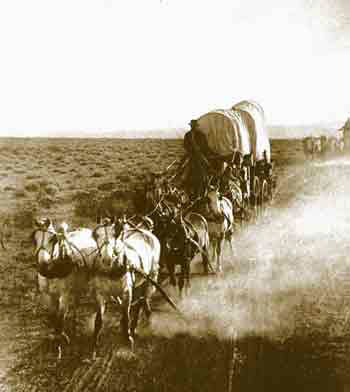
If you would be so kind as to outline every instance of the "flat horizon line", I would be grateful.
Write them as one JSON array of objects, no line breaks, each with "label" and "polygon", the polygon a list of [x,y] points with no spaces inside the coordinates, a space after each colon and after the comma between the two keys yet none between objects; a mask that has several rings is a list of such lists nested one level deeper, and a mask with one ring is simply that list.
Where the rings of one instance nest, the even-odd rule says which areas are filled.
[{"label": "flat horizon line", "polygon": [[[187,128],[156,128],[152,129],[117,130],[95,131],[91,130],[55,131],[48,131],[30,135],[28,134],[13,135],[14,132],[2,135],[0,131],[0,139],[8,138],[20,139],[35,138],[45,138],[60,139],[64,138],[87,139],[104,139],[108,138],[131,139],[143,139],[147,138],[160,139],[173,139],[182,138],[185,133],[190,129]],[[294,134],[289,137],[293,139],[303,137],[303,135],[295,135],[294,132],[302,131],[305,132],[309,127],[311,133],[317,131],[334,131],[338,129],[342,126],[343,122],[339,121],[332,122],[325,122],[302,124],[269,124],[265,126],[273,131],[284,130],[289,130]],[[276,137],[271,134],[271,138],[288,139],[288,135],[284,135]]]}]

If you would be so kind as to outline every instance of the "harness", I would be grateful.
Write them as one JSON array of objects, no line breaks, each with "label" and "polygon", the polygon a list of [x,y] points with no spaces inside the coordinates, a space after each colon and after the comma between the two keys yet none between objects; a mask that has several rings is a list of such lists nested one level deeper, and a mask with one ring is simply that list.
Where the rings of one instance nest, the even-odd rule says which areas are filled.
[{"label": "harness", "polygon": [[[225,212],[223,208],[221,206],[221,215],[223,216],[224,220],[226,219],[229,226],[230,226],[231,222],[230,218],[229,217]],[[210,217],[206,217],[206,220],[209,222],[220,223],[218,219],[219,218]],[[213,213],[213,211],[208,202],[207,204],[208,206],[212,213]],[[215,215],[214,213],[213,215]]]},{"label": "harness", "polygon": [[108,237],[107,225],[102,225],[99,227],[103,227],[105,232],[105,239],[101,246],[98,243],[96,235],[96,229],[97,231],[98,227],[96,227],[93,233],[93,237],[96,243],[98,255],[101,257],[102,257],[102,251],[103,247],[108,245],[110,242],[109,238]]},{"label": "harness", "polygon": [[[120,252],[117,248],[115,244],[113,247],[113,255],[119,258],[122,254],[122,265],[118,269],[118,270],[113,273],[113,270],[110,275],[113,277],[117,278],[123,275],[128,272],[132,272],[135,267],[128,263],[127,257],[123,248]],[[137,256],[140,263],[141,270],[144,270],[144,266],[142,258],[134,247],[125,241],[132,232],[138,232],[143,234],[143,230],[135,226],[131,229],[126,230],[124,228],[116,239],[115,243],[119,238],[121,240],[124,247],[134,251]],[[95,238],[100,258],[102,255],[102,251],[103,247],[108,245],[112,242],[108,235],[107,227],[108,226],[104,225],[105,235],[105,239],[101,246],[99,246]]]},{"label": "harness", "polygon": [[[181,315],[182,315],[181,311],[177,307],[176,305],[168,295],[158,283],[153,279],[151,275],[144,272],[144,268],[142,262],[142,258],[134,247],[124,241],[129,233],[133,231],[137,231],[141,233],[145,233],[137,227],[135,229],[129,230],[122,230],[120,235],[120,239],[123,240],[123,245],[134,251],[140,260],[140,264],[141,268],[131,265],[127,262],[127,258],[124,252],[123,259],[123,265],[124,269],[123,274],[129,272],[133,274],[137,274],[141,276],[145,281],[153,285],[162,295],[171,306]],[[103,244],[99,248],[99,252],[101,255],[101,250],[104,245],[109,244],[110,240],[108,235],[107,229],[105,225],[105,230],[106,238]],[[118,306],[122,306],[122,302],[119,297],[115,298],[111,296],[112,301],[118,305]],[[136,303],[145,299],[143,295],[142,297],[135,300],[131,305],[135,305]],[[114,247],[114,252],[117,256],[121,254],[115,251],[117,250]],[[133,288],[135,288],[135,281],[133,277]],[[141,284],[145,284],[142,281]],[[96,235],[94,238],[96,239]]]},{"label": "harness", "polygon": [[[39,262],[38,257],[40,251],[44,251],[48,253],[50,257],[51,265],[58,266],[63,266],[63,260],[67,261],[68,258],[70,261],[70,263],[66,262],[65,267],[69,264],[73,265],[73,267],[87,267],[87,263],[86,259],[84,255],[77,246],[75,246],[72,242],[68,240],[64,234],[54,232],[47,230],[38,229],[37,231],[42,231],[42,236],[40,245],[34,254],[34,257],[37,258],[37,262]],[[72,258],[67,252],[66,244],[71,248],[77,251],[80,256],[82,260],[82,263],[74,263]],[[45,233],[48,233],[54,235],[47,241],[52,245],[51,250],[48,249],[43,245],[45,240]],[[58,257],[54,259],[54,252],[56,243],[58,246]],[[62,271],[62,277],[66,274]],[[51,273],[52,277],[54,277],[55,273]],[[51,274],[47,272],[47,276]],[[34,231],[33,236],[36,235]]]},{"label": "harness", "polygon": [[[73,270],[76,266],[73,262],[72,258],[68,256],[64,245],[60,244],[61,240],[57,239],[57,233],[53,233],[47,230],[42,230],[42,235],[41,242],[39,247],[34,254],[37,259],[38,267],[38,273],[48,279],[59,278],[64,278],[68,276]],[[43,251],[49,254],[50,263],[40,263],[39,256],[39,251]],[[45,239],[45,233],[51,233],[55,237],[52,237],[48,240],[50,245],[52,245],[51,250],[47,249],[43,244]],[[57,258],[54,257],[54,250],[57,243],[59,247],[58,254]],[[35,235],[35,232],[32,234]]]},{"label": "harness", "polygon": [[48,253],[49,253],[51,260],[53,257],[53,253],[54,247],[52,247],[52,250],[50,254],[50,251],[46,248],[45,248],[43,244],[44,242],[44,235],[45,233],[49,233],[54,235],[57,233],[46,230],[42,230],[38,229],[39,230],[34,231],[33,236],[34,238],[35,233],[39,231],[43,232],[42,233],[42,236],[40,245],[36,251],[35,250],[34,257],[37,258],[40,251],[42,250]]}]

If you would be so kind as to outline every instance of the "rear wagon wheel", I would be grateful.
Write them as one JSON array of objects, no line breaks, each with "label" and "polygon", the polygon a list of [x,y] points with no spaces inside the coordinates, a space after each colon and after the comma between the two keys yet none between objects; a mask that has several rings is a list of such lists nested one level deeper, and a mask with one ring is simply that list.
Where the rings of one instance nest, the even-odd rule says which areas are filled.
[{"label": "rear wagon wheel", "polygon": [[260,214],[261,201],[260,192],[260,182],[258,177],[256,177],[254,178],[252,200],[253,216],[255,221],[257,220]]},{"label": "rear wagon wheel", "polygon": [[266,211],[269,203],[271,199],[270,194],[268,183],[266,179],[264,179],[262,184],[261,193],[261,204],[260,202],[261,208],[261,215],[266,216]]}]

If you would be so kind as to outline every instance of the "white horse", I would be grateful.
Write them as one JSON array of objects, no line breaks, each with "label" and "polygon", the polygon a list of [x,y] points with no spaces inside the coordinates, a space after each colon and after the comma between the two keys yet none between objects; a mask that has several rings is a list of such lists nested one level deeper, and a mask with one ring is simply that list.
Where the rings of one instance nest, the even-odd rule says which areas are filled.
[{"label": "white horse", "polygon": [[78,268],[84,266],[88,257],[88,250],[95,249],[96,245],[92,237],[92,231],[88,229],[82,229],[68,233],[68,226],[64,222],[56,231],[54,228],[50,219],[46,219],[35,222],[36,228],[32,234],[32,238],[35,249],[34,255],[37,261],[38,275],[38,287],[43,301],[48,309],[53,322],[56,337],[58,338],[58,359],[62,358],[62,344],[64,340],[68,344],[70,340],[64,328],[69,309],[72,305],[74,313],[76,309],[80,291],[87,285],[87,274]]},{"label": "white horse", "polygon": [[210,242],[213,252],[213,260],[216,261],[216,268],[217,272],[222,272],[222,252],[225,239],[228,240],[232,254],[234,254],[233,239],[234,223],[233,207],[230,200],[220,195],[218,188],[210,187],[205,198],[198,201],[193,207],[193,211],[196,211],[204,216],[208,224]]},{"label": "white horse", "polygon": [[[90,282],[96,294],[96,314],[93,338],[93,358],[96,358],[96,353],[99,335],[103,325],[103,318],[107,301],[112,297],[120,306],[122,317],[121,325],[123,334],[133,350],[135,332],[141,307],[143,307],[148,318],[151,316],[150,299],[155,290],[152,282],[156,282],[158,278],[160,253],[160,244],[158,239],[148,230],[127,227],[127,225],[114,223],[113,221],[100,224],[94,229],[93,234],[98,250],[98,256],[96,260],[93,276]],[[132,307],[134,312],[133,318],[131,313]]]},{"label": "white horse", "polygon": [[222,197],[217,189],[210,189],[207,194],[207,203],[209,214],[206,218],[208,222],[209,231],[209,235],[213,248],[214,260],[216,257],[216,264],[218,273],[222,271],[222,252],[225,239],[228,239],[232,254],[234,254],[233,241],[234,222],[233,209],[231,201],[225,197]]}]

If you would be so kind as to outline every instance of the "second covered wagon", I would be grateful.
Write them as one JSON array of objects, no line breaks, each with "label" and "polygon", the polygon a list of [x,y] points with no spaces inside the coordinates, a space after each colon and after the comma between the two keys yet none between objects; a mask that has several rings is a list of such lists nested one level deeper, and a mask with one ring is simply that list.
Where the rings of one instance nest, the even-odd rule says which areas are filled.
[{"label": "second covered wagon", "polygon": [[[271,151],[270,142],[266,126],[264,112],[260,105],[252,101],[241,101],[229,109],[211,111],[191,122],[192,129],[185,137],[185,147],[190,155],[197,151],[204,161],[200,168],[220,175],[223,171],[225,166],[240,157],[242,161],[242,171],[244,179],[243,187],[245,187],[246,203],[258,210],[271,200],[276,181],[273,172],[273,165],[271,161]],[[186,138],[191,140],[190,148],[186,147]],[[196,174],[192,173],[192,179]]]}]

